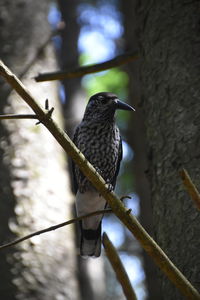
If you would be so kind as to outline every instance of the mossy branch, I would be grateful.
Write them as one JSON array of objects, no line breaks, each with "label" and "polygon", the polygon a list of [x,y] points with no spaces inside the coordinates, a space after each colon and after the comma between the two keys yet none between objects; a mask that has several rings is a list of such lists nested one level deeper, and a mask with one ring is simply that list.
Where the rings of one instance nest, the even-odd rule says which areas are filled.
[{"label": "mossy branch", "polygon": [[103,244],[107,257],[110,262],[118,280],[120,283],[122,287],[124,294],[125,295],[127,300],[137,300],[136,294],[135,293],[133,289],[127,273],[116,250],[114,246],[110,240],[105,232],[103,234]]},{"label": "mossy branch", "polygon": [[38,119],[37,115],[33,114],[3,114],[5,115],[0,115],[0,120],[7,119]]},{"label": "mossy branch", "polygon": [[40,74],[34,78],[38,82],[45,81],[60,80],[81,77],[88,74],[104,71],[108,69],[116,67],[138,59],[138,53],[134,52],[130,53],[128,53],[121,55],[120,55],[108,61],[101,63],[93,65],[85,66],[74,69],[62,71],[58,71]]},{"label": "mossy branch", "polygon": [[185,169],[183,169],[180,171],[180,175],[183,181],[183,183],[188,193],[192,199],[199,211],[200,209],[200,195],[196,187],[192,181],[188,173]]},{"label": "mossy branch", "polygon": [[38,231],[34,232],[23,237],[10,242],[3,245],[0,245],[0,250],[10,247],[22,242],[35,236],[41,235],[41,234],[49,232],[60,228],[74,223],[89,217],[101,214],[110,213],[113,211],[110,209],[106,209],[104,210],[95,211],[86,215],[75,218],[64,222]]},{"label": "mossy branch", "polygon": [[51,115],[49,115],[38,105],[36,101],[16,76],[0,61],[0,74],[16,91],[32,109],[37,116],[39,120],[51,133],[66,152],[75,162],[86,177],[90,180],[93,185],[107,201],[112,210],[121,221],[138,240],[143,248],[159,267],[180,291],[184,295],[189,299],[200,299],[200,295],[198,292],[178,269],[149,235],[134,216],[130,214],[130,211],[127,212],[126,208],[120,200],[114,193],[109,191],[102,177],[98,174],[94,168],[85,158],[78,148],[73,143],[66,133],[58,127],[56,123],[52,119]]}]

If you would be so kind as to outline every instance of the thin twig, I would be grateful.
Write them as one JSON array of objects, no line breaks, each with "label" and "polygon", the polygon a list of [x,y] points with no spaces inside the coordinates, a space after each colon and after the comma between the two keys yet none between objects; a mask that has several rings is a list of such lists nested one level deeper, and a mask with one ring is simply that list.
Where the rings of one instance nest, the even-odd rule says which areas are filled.
[{"label": "thin twig", "polygon": [[163,251],[149,235],[134,216],[131,214],[127,214],[126,208],[120,200],[114,193],[109,191],[103,178],[98,174],[93,166],[89,163],[81,152],[74,144],[66,133],[58,127],[51,117],[47,117],[45,112],[37,103],[33,97],[14,74],[0,61],[0,74],[18,93],[32,109],[45,126],[51,133],[66,152],[74,161],[83,173],[90,181],[93,185],[106,200],[114,213],[136,238],[137,238],[141,245],[159,267],[180,291],[184,295],[190,300],[195,299],[195,300],[200,299],[200,295],[197,291],[186,278],[172,262]]},{"label": "thin twig", "polygon": [[110,262],[118,280],[120,283],[122,287],[124,294],[125,295],[127,300],[137,300],[136,293],[135,295],[134,289],[133,289],[127,273],[115,248],[105,232],[103,234],[103,246],[104,246],[107,257]]},{"label": "thin twig", "polygon": [[27,235],[21,238],[17,239],[13,241],[0,246],[0,250],[13,246],[17,244],[33,237],[41,234],[55,230],[68,225],[79,221],[86,218],[96,215],[101,214],[110,213],[113,211],[110,209],[107,209],[103,210],[95,211],[86,215],[75,218],[59,224],[43,229]]},{"label": "thin twig", "polygon": [[3,119],[38,119],[37,115],[33,114],[6,114],[4,115],[0,115],[0,120]]},{"label": "thin twig", "polygon": [[131,196],[127,195],[123,196],[119,199],[123,202],[125,199],[131,199]]},{"label": "thin twig", "polygon": [[121,55],[120,55],[108,61],[101,63],[93,65],[85,66],[79,68],[68,70],[51,72],[39,74],[39,75],[34,78],[38,82],[45,81],[60,80],[73,78],[80,77],[84,76],[84,75],[103,71],[112,68],[122,65],[135,60],[139,57],[137,52],[131,52],[133,53],[129,53]]},{"label": "thin twig", "polygon": [[184,168],[179,172],[181,177],[183,181],[183,183],[185,187],[195,204],[199,211],[200,209],[200,195],[196,187],[192,181],[187,171]]}]

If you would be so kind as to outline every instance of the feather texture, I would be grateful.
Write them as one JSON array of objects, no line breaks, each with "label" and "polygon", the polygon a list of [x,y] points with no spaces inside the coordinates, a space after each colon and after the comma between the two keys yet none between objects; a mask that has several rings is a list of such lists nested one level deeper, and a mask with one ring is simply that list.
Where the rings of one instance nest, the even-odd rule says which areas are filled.
[{"label": "feather texture", "polygon": [[[130,106],[118,100],[116,95],[109,93],[98,93],[90,98],[82,121],[76,129],[73,141],[87,159],[110,186],[112,186],[114,190],[122,156],[122,143],[118,127],[116,126],[114,116],[116,109],[122,109],[133,110]],[[84,215],[94,211],[104,209],[106,205],[106,201],[92,185],[76,165],[73,164],[74,183],[76,194],[76,210],[78,216]],[[85,219],[80,222],[81,236],[80,254],[84,257],[92,256],[97,258],[101,252],[101,222],[103,215],[98,215]]]}]

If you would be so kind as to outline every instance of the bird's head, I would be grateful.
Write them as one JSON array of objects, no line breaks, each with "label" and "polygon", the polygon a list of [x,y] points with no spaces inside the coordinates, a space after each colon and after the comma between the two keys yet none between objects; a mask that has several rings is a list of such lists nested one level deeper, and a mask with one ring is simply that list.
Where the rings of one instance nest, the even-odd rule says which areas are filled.
[{"label": "bird's head", "polygon": [[117,96],[115,94],[108,92],[102,92],[94,95],[90,98],[86,108],[84,116],[84,120],[96,120],[100,121],[113,120],[116,109],[135,111],[135,109],[129,105],[119,100]]}]

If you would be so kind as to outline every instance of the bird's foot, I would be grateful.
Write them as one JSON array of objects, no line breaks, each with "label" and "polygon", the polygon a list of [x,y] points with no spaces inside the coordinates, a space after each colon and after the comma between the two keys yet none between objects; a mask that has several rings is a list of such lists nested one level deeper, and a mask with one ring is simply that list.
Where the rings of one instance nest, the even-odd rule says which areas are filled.
[{"label": "bird's foot", "polygon": [[102,176],[102,172],[101,169],[100,169],[97,167],[95,167],[96,172],[101,176]]},{"label": "bird's foot", "polygon": [[109,179],[107,179],[106,182],[106,186],[109,192],[112,192],[114,189],[113,185],[110,183]]}]

